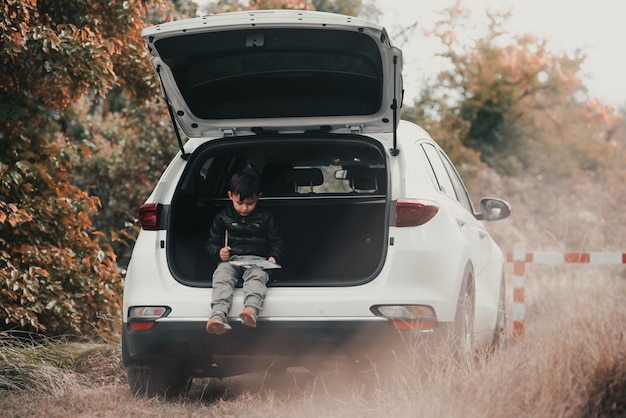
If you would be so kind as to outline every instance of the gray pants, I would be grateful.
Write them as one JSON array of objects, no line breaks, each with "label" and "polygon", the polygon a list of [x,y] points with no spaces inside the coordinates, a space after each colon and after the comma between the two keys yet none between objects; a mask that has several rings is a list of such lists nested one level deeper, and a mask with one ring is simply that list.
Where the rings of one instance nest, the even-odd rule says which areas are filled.
[{"label": "gray pants", "polygon": [[253,306],[259,313],[262,308],[267,290],[267,283],[269,279],[269,274],[265,270],[258,268],[250,268],[248,269],[225,262],[220,262],[213,274],[212,281],[213,293],[211,306],[214,312],[221,311],[227,314],[230,310],[232,303],[234,288],[241,277],[243,279],[244,301],[244,306]]}]

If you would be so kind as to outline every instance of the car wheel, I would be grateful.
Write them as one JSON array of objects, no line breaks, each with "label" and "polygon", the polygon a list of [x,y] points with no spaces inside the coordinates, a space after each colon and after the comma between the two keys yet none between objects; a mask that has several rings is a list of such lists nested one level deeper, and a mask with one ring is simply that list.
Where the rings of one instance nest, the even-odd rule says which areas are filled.
[{"label": "car wheel", "polygon": [[153,397],[160,396],[168,398],[173,398],[187,392],[191,383],[191,377],[179,364],[154,360],[152,361],[142,361],[138,367],[127,367],[128,384],[132,394],[142,396]]},{"label": "car wheel", "polygon": [[474,299],[473,290],[470,279],[468,280],[459,298],[455,320],[455,350],[457,358],[460,362],[465,363],[468,367],[474,355]]},{"label": "car wheel", "polygon": [[497,317],[494,332],[494,336],[492,346],[492,350],[495,352],[503,348],[505,342],[506,320],[506,293],[505,278],[503,274],[501,284]]}]

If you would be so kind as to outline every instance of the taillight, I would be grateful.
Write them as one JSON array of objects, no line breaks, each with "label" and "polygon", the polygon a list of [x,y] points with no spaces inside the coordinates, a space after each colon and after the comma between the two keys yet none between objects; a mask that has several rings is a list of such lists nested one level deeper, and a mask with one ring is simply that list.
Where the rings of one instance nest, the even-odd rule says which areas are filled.
[{"label": "taillight", "polygon": [[399,199],[396,203],[396,227],[406,227],[423,225],[433,218],[437,213],[439,209],[437,203],[431,201],[419,200]]},{"label": "taillight", "polygon": [[399,330],[416,331],[424,333],[433,332],[438,325],[437,317],[433,307],[425,305],[382,305],[378,306],[374,306],[370,308],[375,315],[387,318],[394,327]]},{"label": "taillight", "polygon": [[158,204],[154,203],[148,203],[143,205],[139,208],[138,213],[139,220],[141,227],[145,230],[153,231],[158,230]]},{"label": "taillight", "polygon": [[128,315],[128,326],[131,331],[146,331],[153,328],[157,319],[167,316],[171,310],[169,307],[163,306],[146,306],[142,307],[130,307]]}]

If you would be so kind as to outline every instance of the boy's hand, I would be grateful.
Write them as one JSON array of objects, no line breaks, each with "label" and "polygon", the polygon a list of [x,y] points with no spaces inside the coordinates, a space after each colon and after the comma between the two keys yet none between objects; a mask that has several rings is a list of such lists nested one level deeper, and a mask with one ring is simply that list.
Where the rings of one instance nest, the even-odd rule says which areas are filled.
[{"label": "boy's hand", "polygon": [[276,264],[276,259],[272,256],[268,258],[268,262],[273,263],[271,264]]},{"label": "boy's hand", "polygon": [[221,261],[228,261],[230,257],[230,252],[231,248],[230,246],[226,246],[222,248],[221,248],[219,253],[219,257]]}]

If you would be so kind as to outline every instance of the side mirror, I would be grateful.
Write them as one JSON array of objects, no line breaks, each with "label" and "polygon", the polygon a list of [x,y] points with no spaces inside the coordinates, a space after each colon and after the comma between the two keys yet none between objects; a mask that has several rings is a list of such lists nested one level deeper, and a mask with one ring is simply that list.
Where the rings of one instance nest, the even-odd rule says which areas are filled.
[{"label": "side mirror", "polygon": [[501,199],[487,197],[489,198],[482,198],[480,202],[481,213],[477,215],[477,219],[481,220],[490,221],[494,221],[503,219],[509,216],[511,212],[511,207],[509,203]]}]

